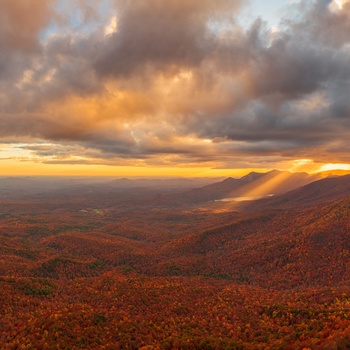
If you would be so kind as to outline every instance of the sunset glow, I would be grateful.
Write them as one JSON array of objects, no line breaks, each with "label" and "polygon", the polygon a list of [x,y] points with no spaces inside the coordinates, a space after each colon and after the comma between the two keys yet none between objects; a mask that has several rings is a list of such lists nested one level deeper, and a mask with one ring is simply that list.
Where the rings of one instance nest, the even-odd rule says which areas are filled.
[{"label": "sunset glow", "polygon": [[340,170],[349,170],[350,172],[350,164],[325,164],[321,166],[320,171]]},{"label": "sunset glow", "polygon": [[4,1],[0,3],[0,175],[32,175],[189,176],[241,176],[252,170],[263,171],[274,169],[313,172],[337,169],[350,170],[349,128],[350,108],[348,98],[350,89],[349,52],[350,1],[296,1],[270,0],[263,6],[255,0],[249,3],[237,0],[202,1],[110,0],[93,1],[30,0],[26,1]]}]

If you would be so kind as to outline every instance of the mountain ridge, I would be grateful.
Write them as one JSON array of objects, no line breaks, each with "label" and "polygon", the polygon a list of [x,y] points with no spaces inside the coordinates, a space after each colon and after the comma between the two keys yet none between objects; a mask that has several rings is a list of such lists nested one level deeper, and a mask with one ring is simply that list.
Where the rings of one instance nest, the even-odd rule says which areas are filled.
[{"label": "mountain ridge", "polygon": [[299,188],[287,192],[278,196],[268,198],[264,198],[246,205],[251,210],[256,210],[264,208],[268,208],[272,209],[277,208],[284,209],[302,205],[305,206],[311,206],[317,204],[323,204],[338,200],[350,195],[350,174],[341,176],[329,177],[323,179],[317,180]]},{"label": "mountain ridge", "polygon": [[182,193],[175,198],[194,203],[218,200],[226,198],[246,196],[247,197],[254,197],[265,196],[273,194],[282,194],[320,179],[324,176],[311,174],[303,172],[292,173],[288,171],[273,170],[265,173],[252,172],[238,179],[230,177],[222,181],[199,188],[193,189]]}]

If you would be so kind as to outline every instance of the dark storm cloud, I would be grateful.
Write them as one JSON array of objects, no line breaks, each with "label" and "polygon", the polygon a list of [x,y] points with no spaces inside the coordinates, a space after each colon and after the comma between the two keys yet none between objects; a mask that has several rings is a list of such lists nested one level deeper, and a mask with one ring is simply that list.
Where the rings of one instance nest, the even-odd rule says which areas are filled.
[{"label": "dark storm cloud", "polygon": [[350,14],[332,12],[323,2],[319,1],[307,12],[302,20],[297,22],[290,22],[285,32],[280,33],[268,48],[260,50],[254,58],[255,63],[254,70],[255,85],[259,96],[270,94],[280,95],[285,99],[293,99],[316,91],[323,88],[328,84],[340,79],[349,79],[350,75],[349,58],[349,51],[344,48],[349,42],[349,37],[344,34],[350,30]]},{"label": "dark storm cloud", "polygon": [[[286,154],[286,149],[310,150],[310,157],[317,146],[336,140],[345,144],[350,132],[349,126],[350,112],[348,96],[350,96],[350,52],[349,48],[350,37],[345,35],[350,19],[349,4],[344,5],[344,10],[340,12],[332,12],[325,2],[315,2],[298,22],[290,22],[283,32],[276,33],[269,44],[261,45],[266,39],[264,28],[258,21],[253,29],[255,40],[247,40],[250,46],[250,56],[245,67],[251,88],[247,94],[248,98],[244,105],[224,113],[219,113],[214,117],[207,113],[200,113],[185,121],[188,127],[202,137],[213,138],[220,138],[243,141],[250,141],[252,150],[257,150],[261,141],[274,141],[274,149]],[[330,28],[323,24],[322,31],[328,39],[320,35],[322,18],[334,25]],[[268,147],[266,155],[272,151]]]}]

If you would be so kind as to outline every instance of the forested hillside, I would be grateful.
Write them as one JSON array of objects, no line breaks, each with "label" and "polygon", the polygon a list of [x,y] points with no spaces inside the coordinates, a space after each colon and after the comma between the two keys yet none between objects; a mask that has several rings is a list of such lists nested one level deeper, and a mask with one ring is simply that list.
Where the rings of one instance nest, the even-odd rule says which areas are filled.
[{"label": "forested hillside", "polygon": [[[2,349],[275,349],[346,349],[350,347],[350,288],[350,176],[342,176],[317,181],[284,194],[256,201],[235,202],[179,203],[184,187],[130,187],[108,187],[107,183],[89,184],[66,183],[56,188],[44,185],[17,191],[14,185],[12,194],[4,189],[0,201],[0,343]],[[172,195],[177,205],[167,202]],[[162,203],[154,199],[166,198]]]}]

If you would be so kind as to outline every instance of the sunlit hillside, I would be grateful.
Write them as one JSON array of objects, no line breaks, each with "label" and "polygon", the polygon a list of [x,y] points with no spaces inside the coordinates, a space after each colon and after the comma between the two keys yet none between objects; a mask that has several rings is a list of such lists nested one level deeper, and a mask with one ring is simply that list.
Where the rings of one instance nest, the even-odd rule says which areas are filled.
[{"label": "sunlit hillside", "polygon": [[[264,348],[301,349],[345,349],[350,346],[348,309],[350,270],[350,249],[348,238],[350,231],[350,175],[324,178],[301,177],[307,184],[295,189],[290,173],[277,183],[280,189],[294,188],[286,193],[251,201],[217,201],[201,197],[200,201],[188,201],[189,194],[207,193],[208,189],[221,190],[225,180],[208,185],[202,182],[165,180],[155,182],[136,180],[118,179],[114,181],[40,178],[40,187],[36,178],[7,178],[0,199],[0,297],[2,301],[0,342],[4,349],[86,348],[91,349],[260,349]],[[235,180],[236,190],[250,188],[256,180],[260,188],[265,183],[270,192],[272,175],[280,177],[279,173],[255,174]],[[200,186],[189,190],[188,185]]]}]

